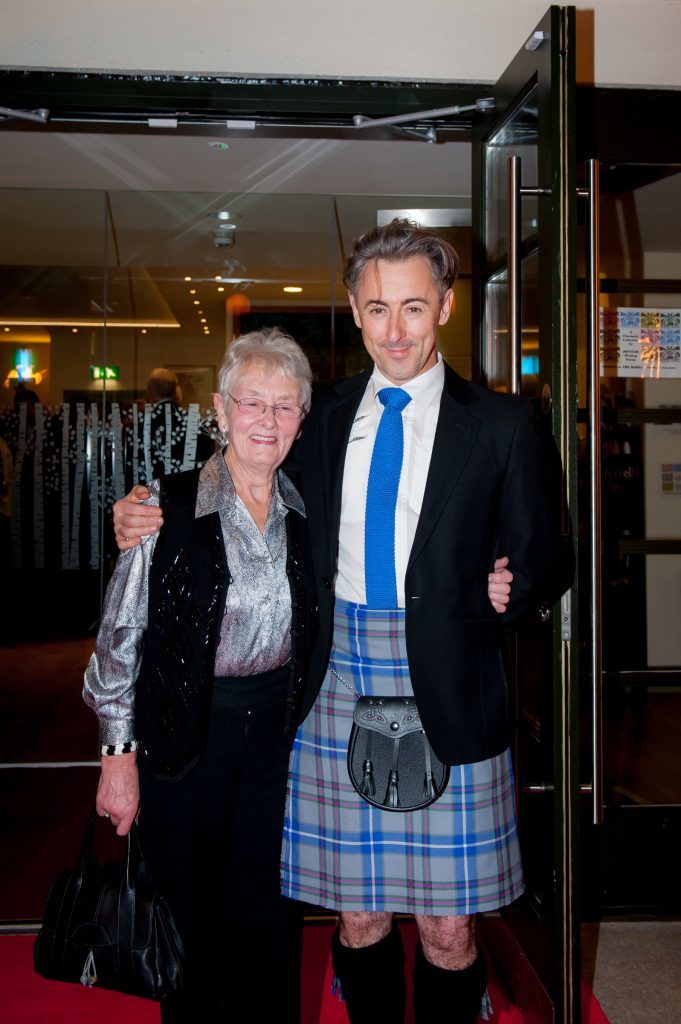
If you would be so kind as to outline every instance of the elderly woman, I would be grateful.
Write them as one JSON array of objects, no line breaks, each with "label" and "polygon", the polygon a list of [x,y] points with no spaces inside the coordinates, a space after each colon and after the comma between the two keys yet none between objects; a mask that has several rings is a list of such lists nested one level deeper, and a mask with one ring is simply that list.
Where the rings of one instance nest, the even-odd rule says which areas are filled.
[{"label": "elderly woman", "polygon": [[120,556],[107,593],[101,628],[85,678],[84,699],[98,714],[103,755],[96,804],[98,814],[110,818],[119,835],[127,834],[139,810],[146,853],[156,881],[167,893],[188,952],[184,994],[161,1006],[162,1021],[226,1021],[230,1008],[248,1001],[251,1020],[282,1019],[289,979],[287,905],[279,893],[279,861],[289,749],[296,728],[316,609],[308,561],[303,503],[280,467],[299,432],[310,402],[311,380],[308,360],[294,340],[274,329],[242,336],[230,346],[219,372],[219,391],[214,397],[219,425],[229,443],[201,469],[152,482],[150,503],[163,504],[163,528]]}]

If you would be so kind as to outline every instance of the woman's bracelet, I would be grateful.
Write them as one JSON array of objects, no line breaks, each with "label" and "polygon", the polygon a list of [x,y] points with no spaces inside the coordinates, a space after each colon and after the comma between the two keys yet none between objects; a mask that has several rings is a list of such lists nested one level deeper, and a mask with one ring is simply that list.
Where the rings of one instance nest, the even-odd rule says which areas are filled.
[{"label": "woman's bracelet", "polygon": [[133,740],[122,743],[114,744],[102,744],[101,749],[101,756],[115,756],[130,753],[136,751],[138,748],[137,740]]}]

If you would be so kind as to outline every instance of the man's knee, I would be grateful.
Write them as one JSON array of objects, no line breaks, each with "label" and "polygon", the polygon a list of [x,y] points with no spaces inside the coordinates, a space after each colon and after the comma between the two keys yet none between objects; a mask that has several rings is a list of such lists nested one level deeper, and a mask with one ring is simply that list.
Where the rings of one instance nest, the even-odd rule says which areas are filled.
[{"label": "man's knee", "polygon": [[471,965],[476,957],[475,928],[475,917],[471,915],[451,917],[436,917],[416,916],[422,948],[427,960],[436,966],[449,970],[461,970]]},{"label": "man's knee", "polygon": [[339,936],[342,945],[354,948],[359,948],[372,945],[380,941],[387,936],[391,929],[392,923],[392,914],[383,912],[349,912],[340,914]]}]

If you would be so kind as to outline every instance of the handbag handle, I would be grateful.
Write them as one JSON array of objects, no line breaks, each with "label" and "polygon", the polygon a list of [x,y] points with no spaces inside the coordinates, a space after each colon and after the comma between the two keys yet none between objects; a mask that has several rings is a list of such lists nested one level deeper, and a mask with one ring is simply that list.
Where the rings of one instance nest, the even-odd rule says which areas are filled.
[{"label": "handbag handle", "polygon": [[133,822],[127,837],[128,845],[125,869],[119,890],[119,950],[121,958],[128,961],[126,968],[134,974],[133,953],[136,947],[135,924],[138,919],[136,911],[136,902],[140,885],[144,885],[148,890],[150,883],[150,875],[142,849],[138,824]]}]

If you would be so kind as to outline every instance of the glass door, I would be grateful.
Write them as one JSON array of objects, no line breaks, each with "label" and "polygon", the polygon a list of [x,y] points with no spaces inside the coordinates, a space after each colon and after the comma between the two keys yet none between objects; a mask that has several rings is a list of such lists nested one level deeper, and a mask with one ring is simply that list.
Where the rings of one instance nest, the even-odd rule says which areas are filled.
[{"label": "glass door", "polygon": [[[580,363],[595,362],[598,374],[594,415],[586,414],[594,399],[594,379],[579,379],[580,430],[583,440],[579,469],[585,496],[594,490],[593,477],[599,482],[600,557],[597,616],[602,700],[593,708],[599,742],[594,767],[600,798],[595,826],[586,814],[583,830],[584,902],[586,918],[646,916],[658,919],[679,914],[678,852],[681,839],[681,769],[677,750],[681,728],[681,372],[681,168],[678,163],[647,162],[643,138],[639,162],[611,158],[600,162],[599,214],[600,228],[598,295],[601,327],[595,352],[580,349]],[[582,689],[589,689],[591,668],[587,661],[581,667]],[[580,516],[587,522],[588,508]]]},{"label": "glass door", "polygon": [[[477,328],[477,372],[482,381],[495,390],[515,393],[532,400],[548,447],[562,457],[563,485],[560,501],[566,552],[570,550],[569,509],[575,505],[576,431],[575,267],[574,88],[575,46],[574,9],[554,6],[549,10],[495,86],[493,119],[480,117],[473,144],[474,323]],[[513,1000],[533,1019],[568,1023],[579,1019],[579,970],[575,867],[578,782],[576,771],[577,704],[573,685],[576,643],[572,630],[573,589],[553,608],[544,609],[517,631],[509,656],[509,674],[513,684],[516,721],[515,759],[519,818],[528,893],[497,921],[483,925],[495,943],[495,932],[504,937],[507,965],[518,980]]]}]

